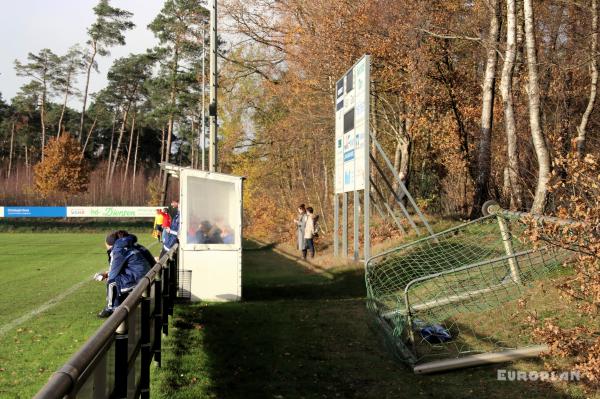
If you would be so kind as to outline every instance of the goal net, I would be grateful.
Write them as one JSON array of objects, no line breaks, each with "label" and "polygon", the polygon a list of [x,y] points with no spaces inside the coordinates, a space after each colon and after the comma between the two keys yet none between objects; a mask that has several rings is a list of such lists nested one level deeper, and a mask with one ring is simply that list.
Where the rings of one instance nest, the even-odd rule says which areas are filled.
[{"label": "goal net", "polygon": [[[366,266],[366,280],[368,296],[368,307],[394,353],[403,361],[414,367],[416,372],[427,372],[428,368],[419,365],[444,359],[460,359],[470,355],[486,353],[501,353],[534,345],[525,329],[521,329],[515,321],[519,299],[535,290],[535,282],[561,272],[561,265],[573,257],[573,253],[550,245],[535,248],[523,237],[526,225],[520,216],[509,217],[507,212],[499,212],[377,255],[369,259]],[[437,364],[444,370],[447,366]]]}]

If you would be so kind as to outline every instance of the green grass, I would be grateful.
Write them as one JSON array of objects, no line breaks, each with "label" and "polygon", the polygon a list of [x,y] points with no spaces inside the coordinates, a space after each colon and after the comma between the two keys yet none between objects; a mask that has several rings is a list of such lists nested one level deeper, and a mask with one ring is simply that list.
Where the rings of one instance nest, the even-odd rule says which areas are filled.
[{"label": "green grass", "polygon": [[[568,392],[543,383],[497,382],[495,368],[487,367],[431,376],[414,376],[410,370],[392,361],[370,328],[365,303],[364,273],[361,266],[332,268],[326,273],[316,273],[268,248],[263,250],[246,251],[244,255],[244,303],[177,305],[169,335],[163,345],[163,368],[153,367],[152,398],[363,398],[429,397],[442,398],[465,397],[512,397],[516,391],[522,397],[578,397],[577,389],[570,386]],[[74,234],[65,232],[0,234],[0,269],[6,286],[0,294],[0,326],[5,324],[35,309],[66,289],[90,277],[96,271],[106,267],[106,256],[102,244],[106,228],[96,232],[91,228]],[[91,281],[50,309],[0,336],[0,398],[30,398],[102,323],[95,315],[104,303],[105,285]],[[502,368],[542,369],[541,362],[519,362]]]},{"label": "green grass", "polygon": [[[498,398],[512,397],[519,391],[519,397],[543,398],[578,397],[580,393],[571,386],[567,392],[546,383],[497,382],[495,367],[484,367],[428,376],[416,376],[407,368],[392,361],[369,326],[369,318],[366,310],[363,272],[360,267],[332,269],[327,277],[308,271],[295,262],[268,249],[261,251],[247,251],[244,256],[244,302],[221,304],[195,303],[176,307],[173,325],[163,347],[163,367],[153,371],[152,396],[162,398],[380,398],[420,397],[443,398],[475,397]],[[542,370],[542,363],[521,361],[511,365],[503,365],[497,368]]]},{"label": "green grass", "polygon": [[0,218],[0,233],[5,232],[13,232],[25,233],[38,232],[42,233],[53,232],[70,233],[78,231],[78,232],[105,233],[112,230],[122,229],[122,230],[143,232],[149,235],[151,231],[152,221],[148,219],[143,220],[139,219],[92,219],[88,218],[80,219],[56,219],[4,218]]},{"label": "green grass", "polygon": [[[3,288],[0,292],[0,327],[32,311],[76,284],[89,279],[83,286],[51,308],[0,336],[0,398],[27,398],[32,396],[47,380],[85,341],[103,322],[95,316],[105,303],[105,285],[91,280],[91,276],[96,272],[107,268],[107,257],[103,242],[106,233],[54,233],[0,233],[0,272],[3,278]],[[151,239],[140,234],[142,243],[148,243]]]}]

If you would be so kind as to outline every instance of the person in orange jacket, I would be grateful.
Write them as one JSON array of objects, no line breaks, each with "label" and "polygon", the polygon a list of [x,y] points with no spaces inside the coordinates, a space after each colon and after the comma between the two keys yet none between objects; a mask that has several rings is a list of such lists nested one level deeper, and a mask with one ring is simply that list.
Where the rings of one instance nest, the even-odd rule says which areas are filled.
[{"label": "person in orange jacket", "polygon": [[163,217],[162,228],[162,242],[164,242],[166,238],[167,234],[166,230],[171,227],[172,219],[169,213],[168,212],[168,208],[163,208],[162,213]]}]

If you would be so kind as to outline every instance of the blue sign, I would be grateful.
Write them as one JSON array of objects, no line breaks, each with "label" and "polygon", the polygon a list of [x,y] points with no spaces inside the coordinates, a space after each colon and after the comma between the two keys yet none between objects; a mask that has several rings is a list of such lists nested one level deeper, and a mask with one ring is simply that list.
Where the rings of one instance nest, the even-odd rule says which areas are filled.
[{"label": "blue sign", "polygon": [[63,218],[67,216],[67,207],[4,207],[4,217],[7,218]]},{"label": "blue sign", "polygon": [[345,153],[344,154],[344,162],[350,161],[354,159],[355,157],[355,152],[356,151],[352,150]]}]

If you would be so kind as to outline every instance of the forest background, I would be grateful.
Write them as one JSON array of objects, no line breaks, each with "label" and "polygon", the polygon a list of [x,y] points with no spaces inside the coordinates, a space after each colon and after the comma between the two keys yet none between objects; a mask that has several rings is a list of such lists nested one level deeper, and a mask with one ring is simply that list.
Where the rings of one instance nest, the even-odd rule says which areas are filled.
[{"label": "forest background", "polygon": [[[539,322],[532,316],[538,337],[551,345],[555,354],[573,357],[592,385],[600,382],[600,335],[597,324],[600,311],[600,165],[598,161],[600,118],[597,111],[598,59],[598,0],[368,0],[224,0],[220,3],[219,78],[219,170],[247,177],[245,197],[246,233],[275,242],[292,238],[291,216],[299,203],[312,204],[321,219],[325,238],[332,236],[335,83],[364,53],[372,56],[370,131],[390,156],[397,173],[429,217],[476,218],[484,201],[495,198],[506,208],[553,214],[583,222],[570,229],[532,227],[531,238],[582,249],[572,276],[560,283],[564,294],[591,323],[567,330],[550,320]],[[50,48],[32,49],[27,59],[15,60],[15,74],[28,79],[13,99],[0,99],[0,203],[4,205],[157,205],[162,182],[159,162],[203,168],[201,132],[208,105],[201,94],[207,89],[206,55],[208,10],[197,0],[168,0],[149,27],[159,41],[159,46],[115,60],[109,71],[98,71],[98,60],[117,46],[125,46],[126,32],[133,28],[132,13],[100,0],[94,9],[96,20],[66,54],[55,54]],[[374,242],[399,234],[390,224],[380,223],[372,231]],[[89,83],[98,72],[107,73],[107,86],[91,93]],[[82,101],[80,110],[67,106],[75,95]],[[383,199],[392,210],[397,203],[394,194]],[[372,170],[372,180],[381,187],[383,178]]]},{"label": "forest background", "polygon": [[[570,155],[598,154],[598,119],[596,108],[598,26],[596,1],[543,1],[507,0],[423,2],[334,0],[325,3],[316,1],[224,0],[220,6],[220,170],[248,177],[246,220],[256,234],[282,240],[288,233],[288,214],[300,203],[311,203],[322,217],[324,228],[330,231],[333,206],[334,140],[333,94],[335,81],[364,53],[372,54],[371,130],[390,156],[401,179],[428,214],[458,217],[477,217],[484,201],[492,197],[512,209],[541,211],[556,210],[556,197],[546,190],[552,173],[567,174],[556,160]],[[4,205],[36,205],[68,202],[73,205],[141,205],[155,201],[160,190],[159,161],[202,168],[201,126],[209,102],[201,96],[207,85],[208,68],[202,68],[207,34],[208,12],[205,5],[192,0],[168,0],[149,28],[161,43],[157,47],[116,60],[108,71],[97,71],[97,61],[115,47],[125,45],[125,33],[133,27],[132,14],[103,0],[94,9],[96,20],[82,39],[65,54],[57,55],[50,48],[32,50],[27,59],[14,61],[16,74],[30,79],[12,100],[0,99],[0,199]],[[41,197],[34,167],[45,158],[45,145],[66,132],[78,142],[83,175],[80,188],[46,187]],[[98,92],[89,93],[89,83],[99,72],[108,73],[108,85]],[[80,97],[82,109],[68,107],[72,97]],[[374,170],[372,178],[382,186],[381,178]]]}]

